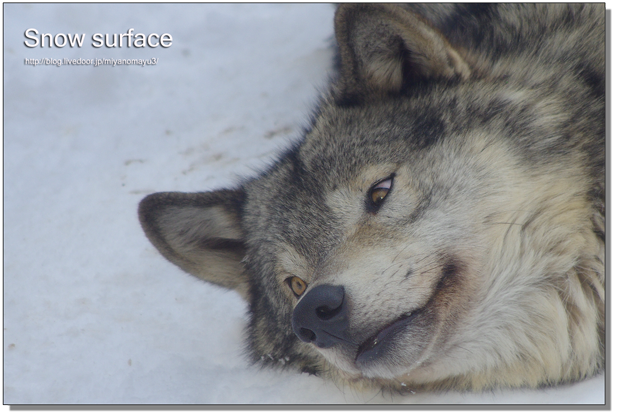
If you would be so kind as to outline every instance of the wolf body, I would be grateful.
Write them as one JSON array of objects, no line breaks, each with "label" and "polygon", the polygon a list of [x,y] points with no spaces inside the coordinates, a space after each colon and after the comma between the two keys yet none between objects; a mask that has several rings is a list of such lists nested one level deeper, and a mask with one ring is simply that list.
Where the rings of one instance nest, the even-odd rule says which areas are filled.
[{"label": "wolf body", "polygon": [[599,372],[604,365],[605,229],[605,10],[603,4],[420,5],[346,4],[336,10],[335,23],[339,72],[322,98],[303,137],[264,172],[232,189],[193,193],[155,193],[140,203],[139,217],[148,238],[166,258],[192,275],[239,292],[249,302],[248,349],[253,362],[290,367],[354,384],[399,389],[479,389],[557,384],[580,380]]}]

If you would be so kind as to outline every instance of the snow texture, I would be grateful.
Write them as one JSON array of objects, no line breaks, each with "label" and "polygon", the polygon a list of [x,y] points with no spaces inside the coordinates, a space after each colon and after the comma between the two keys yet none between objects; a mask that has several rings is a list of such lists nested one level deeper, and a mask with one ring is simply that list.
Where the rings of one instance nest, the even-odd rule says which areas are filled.
[{"label": "snow texture", "polygon": [[[250,366],[243,350],[246,307],[241,297],[189,276],[162,258],[143,234],[136,216],[137,203],[147,194],[158,191],[196,191],[236,185],[237,181],[266,167],[282,149],[299,137],[320,91],[326,85],[331,59],[333,5],[323,4],[4,4],[4,404],[322,404],[601,404],[605,402],[605,379],[603,375],[576,385],[538,390],[501,390],[479,394],[457,393],[420,393],[397,397],[377,392],[357,392],[313,376]],[[91,35],[126,33],[130,27],[137,33],[170,33],[174,40],[170,48],[93,48]],[[83,47],[26,47],[24,32],[31,27],[42,33],[86,34]],[[25,59],[158,58],[157,65],[37,65],[26,65]]]}]

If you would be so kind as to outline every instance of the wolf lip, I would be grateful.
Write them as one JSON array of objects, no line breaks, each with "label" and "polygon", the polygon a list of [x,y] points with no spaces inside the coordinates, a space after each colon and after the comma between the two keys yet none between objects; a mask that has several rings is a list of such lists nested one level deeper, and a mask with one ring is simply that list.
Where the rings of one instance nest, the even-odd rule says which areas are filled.
[{"label": "wolf lip", "polygon": [[389,347],[389,342],[394,339],[395,336],[409,325],[417,315],[420,310],[415,310],[415,311],[407,313],[401,316],[396,320],[385,327],[373,336],[367,339],[359,346],[355,360],[358,365],[363,365],[373,361],[385,355]]}]

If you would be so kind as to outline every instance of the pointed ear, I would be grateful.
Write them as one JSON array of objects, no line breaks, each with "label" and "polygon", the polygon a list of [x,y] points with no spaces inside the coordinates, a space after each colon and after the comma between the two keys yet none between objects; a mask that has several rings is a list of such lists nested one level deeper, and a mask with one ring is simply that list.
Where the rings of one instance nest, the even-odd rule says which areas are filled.
[{"label": "pointed ear", "polygon": [[247,300],[248,296],[248,278],[241,262],[245,254],[245,249],[241,224],[241,212],[245,196],[242,189],[197,193],[158,193],[149,195],[142,200],[139,206],[139,219],[147,237],[165,258],[185,271],[197,277],[224,287],[236,290]]},{"label": "pointed ear", "polygon": [[341,100],[358,100],[370,95],[383,96],[390,93],[398,93],[406,86],[414,82],[426,79],[467,79],[471,73],[469,66],[453,46],[427,21],[403,5],[383,4],[358,4],[349,3],[338,6],[335,17],[335,31],[339,49],[341,70],[336,92]]}]

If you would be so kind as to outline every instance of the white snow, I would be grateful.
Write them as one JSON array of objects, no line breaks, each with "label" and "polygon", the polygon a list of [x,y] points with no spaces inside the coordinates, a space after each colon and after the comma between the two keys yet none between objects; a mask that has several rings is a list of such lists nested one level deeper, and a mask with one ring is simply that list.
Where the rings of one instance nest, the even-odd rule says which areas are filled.
[{"label": "white snow", "polygon": [[[315,377],[292,372],[265,370],[250,366],[244,355],[245,304],[240,297],[188,276],[163,259],[143,235],[136,216],[137,204],[146,194],[157,191],[196,191],[228,186],[268,165],[280,150],[300,135],[331,66],[332,4],[4,4],[4,404],[181,404],[278,403],[483,404],[601,404],[605,402],[605,376],[570,386],[540,390],[510,390],[479,394],[450,393],[392,396],[375,392],[356,392]],[[130,27],[137,33],[170,33],[174,40],[170,48],[94,48],[90,44],[93,33],[126,33]],[[149,66],[25,65],[25,58],[158,58],[158,64]],[[82,48],[26,48],[24,30],[35,27],[40,33],[86,33]]]}]

